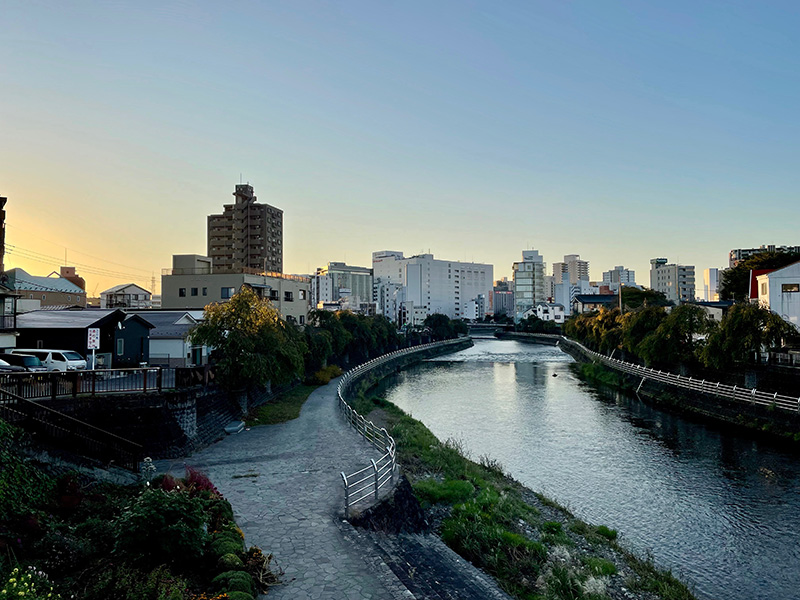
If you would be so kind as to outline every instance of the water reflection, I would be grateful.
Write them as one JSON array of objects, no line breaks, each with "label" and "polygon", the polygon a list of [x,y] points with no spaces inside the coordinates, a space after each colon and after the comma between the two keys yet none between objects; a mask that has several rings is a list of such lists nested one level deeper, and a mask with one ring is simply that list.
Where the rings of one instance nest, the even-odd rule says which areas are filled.
[{"label": "water reflection", "polygon": [[489,340],[477,342],[473,348],[414,367],[389,381],[386,397],[427,424],[440,439],[459,438],[474,457],[486,454],[500,461],[515,478],[554,497],[585,519],[619,529],[626,544],[640,551],[651,551],[659,564],[669,567],[694,584],[698,597],[737,600],[744,598],[780,600],[800,598],[800,553],[795,540],[800,527],[800,481],[796,458],[768,445],[737,437],[712,425],[693,422],[652,408],[635,398],[619,394],[601,395],[575,378],[570,368],[571,359],[555,348]]}]

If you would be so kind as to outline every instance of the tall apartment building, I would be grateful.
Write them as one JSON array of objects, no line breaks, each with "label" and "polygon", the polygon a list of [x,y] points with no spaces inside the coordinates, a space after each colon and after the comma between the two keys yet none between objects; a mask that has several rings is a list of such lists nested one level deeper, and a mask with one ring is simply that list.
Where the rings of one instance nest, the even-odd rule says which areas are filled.
[{"label": "tall apartment building", "polygon": [[390,251],[379,251],[372,254],[374,299],[380,313],[396,321],[396,315],[389,314],[393,305],[398,311],[401,304],[412,302],[414,307],[424,307],[427,315],[438,313],[446,315],[451,318],[463,318],[466,305],[480,296],[488,298],[492,292],[493,266],[489,264],[441,260],[428,253],[405,258],[402,252]]},{"label": "tall apartment building", "polygon": [[664,293],[668,299],[675,303],[686,302],[695,300],[695,267],[688,265],[667,264],[667,258],[655,258],[650,261],[651,265],[650,276],[650,287],[655,290]]},{"label": "tall apartment building", "polygon": [[565,255],[563,262],[559,262],[553,263],[553,270],[554,284],[569,283],[575,285],[581,280],[589,281],[589,261],[580,260],[580,255]]},{"label": "tall apartment building", "polygon": [[252,186],[248,184],[235,185],[235,203],[224,205],[223,214],[208,215],[207,226],[207,237],[208,255],[213,261],[215,271],[219,273],[224,271],[239,272],[243,269],[250,269],[256,272],[283,272],[282,248],[283,244],[283,211],[270,205],[258,203]]},{"label": "tall apartment building", "polygon": [[535,250],[523,250],[522,255],[522,261],[513,263],[514,297],[514,315],[515,321],[519,321],[524,313],[535,306],[537,302],[546,301],[545,290],[545,278],[546,266],[542,256]]},{"label": "tall apartment building", "polygon": [[620,265],[621,266],[616,266],[611,270],[603,272],[603,283],[607,285],[612,291],[617,292],[619,289],[620,285],[631,286],[635,286],[635,271],[627,269]]},{"label": "tall apartment building", "polygon": [[751,256],[764,252],[793,253],[800,253],[800,246],[787,246],[763,245],[758,248],[740,249],[732,249],[729,253],[729,266],[734,267]]},{"label": "tall apartment building", "polygon": [[495,315],[508,315],[510,316],[514,314],[514,303],[513,282],[504,277],[502,280],[497,280],[493,288],[491,300],[491,312]]}]

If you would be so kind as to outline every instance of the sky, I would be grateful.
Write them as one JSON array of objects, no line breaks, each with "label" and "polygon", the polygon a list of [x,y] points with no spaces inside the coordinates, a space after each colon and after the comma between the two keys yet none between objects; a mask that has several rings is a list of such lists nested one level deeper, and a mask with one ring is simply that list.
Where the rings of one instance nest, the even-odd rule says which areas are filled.
[{"label": "sky", "polygon": [[370,267],[372,251],[432,252],[437,258],[491,263],[496,277],[509,276],[523,249],[538,249],[549,266],[571,253],[590,261],[592,280],[617,264],[636,270],[638,283],[648,284],[649,259],[658,257],[696,266],[700,286],[705,267],[726,267],[728,250],[770,244],[798,245],[800,122],[800,2],[718,1],[525,1],[157,2],[4,0],[0,13],[0,196],[7,196],[6,265],[44,276],[66,262],[77,267],[91,296],[114,284],[134,282],[149,288],[175,254],[206,253],[206,215],[221,212],[240,180],[252,184],[260,201],[284,209],[284,272],[307,274],[333,260]]}]

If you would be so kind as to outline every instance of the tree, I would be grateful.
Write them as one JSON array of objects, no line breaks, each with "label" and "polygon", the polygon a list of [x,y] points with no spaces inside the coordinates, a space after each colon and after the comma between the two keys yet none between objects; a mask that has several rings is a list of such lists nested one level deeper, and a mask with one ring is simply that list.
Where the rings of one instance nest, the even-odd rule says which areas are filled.
[{"label": "tree", "polygon": [[649,288],[640,289],[633,287],[621,286],[622,300],[622,304],[625,309],[637,309],[641,307],[666,306],[670,306],[674,303],[667,299],[665,294]]},{"label": "tree", "polygon": [[622,331],[621,348],[627,352],[635,356],[639,356],[641,352],[640,345],[648,335],[655,331],[668,315],[662,306],[648,306],[638,310],[625,313],[621,318]]},{"label": "tree", "polygon": [[434,313],[426,317],[424,324],[431,332],[432,339],[437,340],[451,339],[457,337],[458,333],[468,331],[468,328],[464,322],[460,325],[456,325],[457,321],[453,321],[446,315],[438,313]]},{"label": "tree", "polygon": [[784,340],[794,339],[799,335],[796,328],[768,309],[754,304],[735,304],[725,315],[719,325],[709,336],[708,341],[702,353],[702,358],[705,365],[716,369],[727,369],[744,366],[755,363],[757,359],[757,354],[765,348],[781,346]]},{"label": "tree", "polygon": [[302,334],[295,326],[281,319],[278,311],[266,300],[260,299],[252,289],[244,286],[241,291],[234,295],[228,302],[208,305],[205,310],[204,321],[191,330],[190,339],[193,344],[207,346],[213,349],[212,355],[216,361],[218,375],[222,381],[236,388],[247,388],[272,382],[278,384],[285,383],[302,374],[307,347]]},{"label": "tree", "polygon": [[749,297],[750,270],[779,269],[800,260],[800,254],[765,251],[751,256],[741,262],[736,266],[722,271],[720,279],[720,300],[748,301]]},{"label": "tree", "polygon": [[637,347],[639,356],[649,365],[661,364],[670,366],[688,364],[696,360],[698,348],[702,335],[708,332],[713,326],[713,322],[704,309],[700,306],[689,304],[684,304],[673,308],[653,332],[647,335]]}]

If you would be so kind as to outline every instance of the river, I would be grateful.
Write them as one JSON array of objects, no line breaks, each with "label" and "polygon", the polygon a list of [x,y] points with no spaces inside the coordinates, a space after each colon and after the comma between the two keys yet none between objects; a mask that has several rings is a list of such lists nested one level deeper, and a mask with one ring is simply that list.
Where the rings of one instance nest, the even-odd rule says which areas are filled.
[{"label": "river", "polygon": [[633,396],[605,396],[579,380],[570,369],[573,359],[556,348],[510,341],[476,339],[474,347],[413,366],[383,382],[384,397],[422,421],[439,439],[458,438],[474,460],[484,455],[498,460],[512,477],[568,507],[578,517],[595,524],[605,524],[619,531],[622,544],[642,555],[650,552],[659,566],[669,568],[692,587],[699,598],[721,600],[800,600],[800,468],[796,456],[765,443],[739,436],[714,425],[698,423],[649,407]]}]

